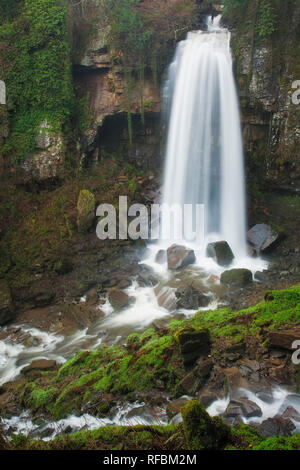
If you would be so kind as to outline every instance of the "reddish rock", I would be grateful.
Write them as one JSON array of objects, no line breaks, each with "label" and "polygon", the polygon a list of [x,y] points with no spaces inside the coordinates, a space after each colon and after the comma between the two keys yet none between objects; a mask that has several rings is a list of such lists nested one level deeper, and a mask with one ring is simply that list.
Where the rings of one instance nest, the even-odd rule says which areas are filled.
[{"label": "reddish rock", "polygon": [[290,330],[282,331],[272,331],[270,332],[268,337],[269,341],[269,345],[273,347],[279,347],[283,349],[289,350],[293,350],[292,346],[295,341],[299,341],[300,339],[300,329],[296,329],[298,330],[294,330],[288,331]]},{"label": "reddish rock", "polygon": [[34,371],[47,371],[52,370],[57,366],[56,361],[52,360],[40,359],[41,360],[36,360],[34,361],[29,365],[23,368],[22,371],[23,374],[27,374]]},{"label": "reddish rock", "polygon": [[183,246],[175,244],[168,248],[167,253],[168,269],[173,270],[182,269],[195,262],[196,260],[194,251]]}]

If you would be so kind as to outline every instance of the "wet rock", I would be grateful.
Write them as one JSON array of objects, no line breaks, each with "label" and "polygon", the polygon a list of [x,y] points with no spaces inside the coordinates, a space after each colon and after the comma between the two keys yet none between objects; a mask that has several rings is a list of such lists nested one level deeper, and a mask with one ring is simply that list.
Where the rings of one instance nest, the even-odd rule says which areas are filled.
[{"label": "wet rock", "polygon": [[264,270],[266,271],[259,272],[261,271],[257,271],[254,275],[254,279],[260,282],[264,283],[269,281],[268,271]]},{"label": "wet rock", "polygon": [[129,287],[130,287],[131,283],[131,280],[129,279],[124,279],[126,278],[122,279],[118,282],[117,287],[120,289],[125,289]]},{"label": "wet rock", "polygon": [[300,329],[296,329],[298,330],[294,330],[288,331],[290,330],[282,331],[271,331],[268,336],[269,341],[269,345],[272,347],[278,347],[283,349],[292,351],[293,349],[292,345],[295,341],[299,341],[300,339]]},{"label": "wet rock", "polygon": [[258,398],[266,403],[272,403],[273,401],[273,395],[271,391],[272,390],[261,390],[256,392],[256,395]]},{"label": "wet rock", "polygon": [[127,307],[132,303],[133,299],[124,292],[121,290],[116,289],[112,289],[109,293],[108,297],[110,303],[115,310],[119,310],[123,309]]},{"label": "wet rock", "polygon": [[93,225],[95,218],[95,207],[96,207],[94,195],[90,191],[86,190],[82,190],[79,195],[77,206],[77,225],[79,233],[85,233],[89,231]]},{"label": "wet rock", "polygon": [[209,358],[201,357],[197,362],[196,367],[192,370],[194,370],[194,374],[200,379],[201,383],[201,385],[205,385],[204,384],[210,375],[213,368],[213,362],[211,358]]},{"label": "wet rock", "polygon": [[230,265],[234,259],[234,255],[229,245],[226,241],[218,241],[220,242],[210,243],[207,247],[207,256],[214,259],[218,265],[225,267]]},{"label": "wet rock", "polygon": [[211,344],[210,336],[208,330],[202,329],[197,330],[197,329],[188,326],[178,331],[175,335],[175,337],[180,346],[180,350],[184,365],[187,366],[193,364],[201,356],[207,356],[210,354]]},{"label": "wet rock", "polygon": [[244,269],[234,269],[226,271],[221,275],[221,283],[227,286],[228,287],[233,287],[242,288],[252,283],[252,273],[250,270]]},{"label": "wet rock", "polygon": [[177,306],[179,308],[195,310],[202,307],[206,307],[211,302],[211,297],[199,289],[191,283],[188,287],[179,287],[176,292]]},{"label": "wet rock", "polygon": [[281,417],[273,417],[275,418],[270,418],[262,422],[259,428],[260,432],[266,437],[279,436],[290,436],[296,428],[296,427],[290,419],[286,419]]},{"label": "wet rock", "polygon": [[246,398],[241,398],[235,401],[239,403],[240,403],[243,413],[243,414],[246,418],[257,417],[261,417],[262,415],[262,411],[260,407],[254,402]]},{"label": "wet rock", "polygon": [[91,288],[86,294],[86,300],[87,304],[93,306],[98,305],[100,301],[99,297],[98,290],[97,288]]},{"label": "wet rock", "polygon": [[177,415],[179,413],[180,413],[181,408],[187,404],[190,400],[186,397],[180,397],[182,398],[178,398],[178,399],[168,403],[166,408],[167,414],[169,418],[170,419]]},{"label": "wet rock", "polygon": [[249,384],[247,380],[243,377],[241,373],[237,367],[232,367],[230,368],[224,370],[224,371],[226,378],[227,386],[231,395],[233,396],[237,393],[239,388],[249,389]]},{"label": "wet rock", "polygon": [[157,285],[158,283],[158,279],[153,270],[147,266],[145,265],[140,265],[140,271],[137,277],[138,282],[141,287],[153,287]]},{"label": "wet rock", "polygon": [[279,415],[280,415],[285,412],[287,408],[291,407],[295,409],[300,410],[300,395],[298,394],[289,394],[285,399],[279,410]]},{"label": "wet rock", "polygon": [[166,263],[167,261],[167,254],[166,250],[159,250],[157,254],[156,253],[155,261],[157,264],[161,264],[161,265]]},{"label": "wet rock", "polygon": [[218,396],[216,392],[211,391],[205,391],[199,395],[199,400],[204,407],[206,408],[210,406],[213,402],[217,401],[219,397]]},{"label": "wet rock", "polygon": [[4,280],[0,280],[0,326],[4,325],[15,318],[13,306],[10,289],[6,281]]},{"label": "wet rock", "polygon": [[30,348],[38,346],[40,343],[40,342],[39,338],[34,337],[30,335],[23,341],[23,343],[26,348]]},{"label": "wet rock", "polygon": [[196,375],[194,371],[195,370],[192,370],[184,376],[184,378],[180,381],[179,386],[184,390],[190,395],[195,395],[197,391],[199,391],[202,385],[202,381]]},{"label": "wet rock", "polygon": [[278,242],[282,239],[283,233],[280,234],[266,224],[257,224],[248,231],[247,237],[249,242],[255,249],[257,253],[263,253],[269,251],[276,246]]},{"label": "wet rock", "polygon": [[288,406],[284,412],[282,413],[281,417],[284,418],[298,418],[300,415],[297,410],[293,407],[292,406]]},{"label": "wet rock", "polygon": [[227,407],[227,408],[224,414],[224,417],[229,418],[240,416],[243,414],[242,407],[241,408],[240,404],[237,404],[232,401],[231,401]]},{"label": "wet rock", "polygon": [[167,286],[161,287],[162,286],[157,286],[154,290],[157,300],[159,306],[164,308],[167,310],[171,311],[175,310],[177,306],[176,301],[175,293],[175,289],[171,288]]},{"label": "wet rock", "polygon": [[182,269],[195,262],[196,260],[194,251],[183,246],[177,245],[175,244],[168,248],[167,253],[168,269],[173,270]]},{"label": "wet rock", "polygon": [[36,360],[34,361],[29,365],[23,368],[21,372],[26,375],[32,372],[39,371],[49,371],[55,369],[56,365],[56,361],[52,360],[40,359],[41,360]]}]

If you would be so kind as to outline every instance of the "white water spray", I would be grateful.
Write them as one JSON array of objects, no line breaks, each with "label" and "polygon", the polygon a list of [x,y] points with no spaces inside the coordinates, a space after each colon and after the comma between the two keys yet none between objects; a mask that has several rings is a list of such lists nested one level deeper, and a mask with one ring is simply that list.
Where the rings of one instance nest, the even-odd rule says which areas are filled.
[{"label": "white water spray", "polygon": [[[238,101],[232,69],[232,60],[230,46],[230,32],[219,27],[220,17],[208,20],[208,31],[190,32],[185,40],[178,45],[175,58],[169,69],[169,75],[165,90],[165,103],[169,111],[169,126],[163,202],[169,205],[178,204],[182,207],[186,204],[205,204],[205,234],[207,240],[225,240],[229,243],[237,258],[246,257],[246,220],[243,152]],[[169,224],[162,214],[162,225]]]}]

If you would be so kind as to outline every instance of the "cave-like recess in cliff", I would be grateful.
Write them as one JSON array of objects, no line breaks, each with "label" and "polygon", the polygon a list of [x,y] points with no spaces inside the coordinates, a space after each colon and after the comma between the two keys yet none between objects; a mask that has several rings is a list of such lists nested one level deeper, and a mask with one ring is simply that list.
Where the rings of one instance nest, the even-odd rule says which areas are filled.
[{"label": "cave-like recess in cliff", "polygon": [[141,116],[138,114],[132,114],[133,132],[133,142],[130,147],[127,119],[127,113],[120,113],[106,117],[98,132],[97,141],[99,160],[111,155],[121,157],[146,170],[155,168],[161,165],[161,140],[160,117],[157,113],[153,113],[145,112],[145,125],[142,124]]}]

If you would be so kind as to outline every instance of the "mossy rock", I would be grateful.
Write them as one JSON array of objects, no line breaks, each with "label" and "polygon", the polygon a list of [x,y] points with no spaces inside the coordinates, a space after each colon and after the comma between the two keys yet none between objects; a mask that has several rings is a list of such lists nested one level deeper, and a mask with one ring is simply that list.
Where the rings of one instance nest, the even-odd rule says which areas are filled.
[{"label": "mossy rock", "polygon": [[194,399],[181,409],[181,415],[182,413],[184,431],[187,444],[190,450],[223,450],[230,440],[231,436],[231,429],[219,418],[211,418],[202,405]]},{"label": "mossy rock", "polygon": [[207,247],[207,256],[213,258],[216,262],[219,265],[225,267],[230,265],[234,259],[234,255],[229,245],[226,241],[219,241],[221,242],[210,243]]},{"label": "mossy rock", "polygon": [[185,366],[189,365],[196,361],[200,356],[207,356],[210,352],[211,348],[211,344],[210,335],[208,330],[203,328],[197,329],[191,326],[186,326],[175,333],[174,337],[180,346],[180,350],[183,361]]},{"label": "mossy rock", "polygon": [[77,220],[78,231],[81,233],[84,233],[89,231],[93,225],[95,218],[95,212],[96,204],[94,195],[90,191],[86,190],[82,190],[79,195],[77,206],[78,215]]},{"label": "mossy rock", "polygon": [[221,283],[227,286],[228,287],[237,287],[241,288],[246,286],[252,283],[253,279],[252,273],[250,270],[244,269],[234,269],[226,271],[221,275]]}]

